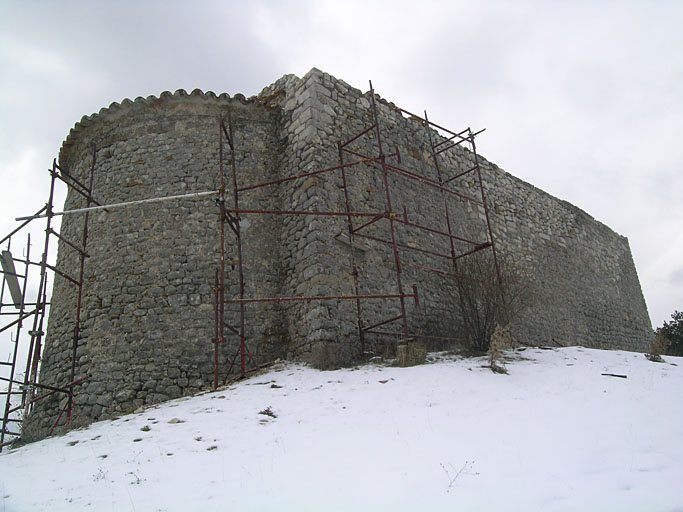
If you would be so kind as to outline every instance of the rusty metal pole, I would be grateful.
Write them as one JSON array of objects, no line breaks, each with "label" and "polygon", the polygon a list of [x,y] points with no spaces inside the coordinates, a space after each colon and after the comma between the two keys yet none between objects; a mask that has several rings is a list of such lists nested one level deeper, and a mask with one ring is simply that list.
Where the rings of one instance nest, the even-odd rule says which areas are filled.
[{"label": "rusty metal pole", "polygon": [[489,210],[483,186],[481,175],[481,171],[474,138],[474,134],[472,133],[470,128],[468,128],[468,138],[471,145],[477,177],[481,195],[481,200],[484,208],[490,244],[491,244],[493,257],[499,285],[502,290],[502,281],[500,268],[499,266],[490,218]]},{"label": "rusty metal pole", "polygon": [[400,304],[404,337],[404,341],[408,343],[408,329],[404,295],[401,275],[402,271],[400,257],[397,244],[394,220],[395,215],[392,209],[391,194],[388,179],[388,172],[386,160],[386,156],[383,152],[381,132],[374,91],[371,81],[369,81],[370,88],[372,111],[376,134],[377,139],[378,155],[382,169],[382,175],[384,186],[388,217],[390,227],[392,246],[396,269],[396,278]]},{"label": "rusty metal pole", "polygon": [[[84,217],[82,240],[79,271],[76,316],[72,347],[70,377],[69,382],[72,383],[69,387],[69,391],[66,422],[67,426],[71,423],[74,401],[74,397],[73,392],[76,368],[76,363],[78,344],[80,336],[80,329],[83,293],[83,286],[87,244],[88,236],[89,211],[86,211]],[[96,157],[97,149],[94,145],[93,150],[89,179],[88,192],[86,202],[86,207],[90,207],[92,203],[92,196],[94,180],[94,171],[96,163]]]},{"label": "rusty metal pole", "polygon": [[[38,366],[41,358],[42,348],[43,327],[46,310],[48,255],[50,236],[52,229],[55,184],[57,177],[57,166],[56,159],[53,159],[53,165],[50,171],[51,177],[50,189],[45,211],[47,215],[44,244],[40,267],[40,278],[37,296],[36,311],[37,309],[31,333],[31,340],[25,375],[26,384],[30,384],[38,381]],[[34,390],[32,387],[21,397],[25,408],[24,417],[28,416],[34,395]]]},{"label": "rusty metal pole", "polygon": [[[233,202],[235,210],[239,210],[239,192],[237,183],[236,164],[236,159],[232,118],[230,109],[228,113],[229,144],[231,151],[231,164],[233,187]],[[241,228],[241,217],[239,213],[236,213],[235,220],[233,228],[236,234],[239,281],[239,289],[240,299],[244,299],[245,289],[242,251]],[[247,353],[245,331],[245,303],[241,302],[239,305],[240,331],[239,329],[240,345],[239,349],[241,373],[242,377],[246,375],[246,357]]]},{"label": "rusty metal pole", "polygon": [[219,195],[217,202],[219,207],[220,227],[219,269],[217,271],[215,279],[214,310],[214,352],[213,356],[214,364],[214,389],[218,388],[218,356],[219,344],[224,343],[224,294],[225,272],[225,220],[226,216],[225,207],[225,191],[223,141],[223,133],[225,129],[223,117],[221,115],[219,123]]},{"label": "rusty metal pole", "polygon": [[214,384],[212,388],[217,389],[218,373],[218,353],[217,349],[219,341],[219,300],[220,302],[219,293],[219,270],[216,270],[214,282],[213,295],[214,317],[214,336],[211,342],[214,344],[213,357],[213,380]]},{"label": "rusty metal pole", "polygon": [[[454,271],[457,271],[457,261],[450,215],[448,206],[447,197],[444,191],[440,190],[444,207],[447,230],[449,237],[450,249]],[[437,171],[438,180],[440,185],[444,186],[444,181],[433,140],[432,131],[429,125],[429,121],[426,110],[424,113],[425,119],[425,127],[427,131],[429,143],[431,147],[434,165]]]},{"label": "rusty metal pole", "polygon": [[[354,234],[350,205],[346,175],[344,163],[342,143],[338,142],[338,151],[340,167],[345,203],[345,209],[347,213],[347,225],[351,250],[352,273],[355,295],[360,295],[358,279],[358,269],[356,261],[356,253]],[[361,358],[365,358],[365,333],[363,328],[362,317],[361,303],[360,299],[356,299],[356,304],[357,324],[359,332],[359,337],[361,352]]]},{"label": "rusty metal pole", "polygon": [[468,127],[468,138],[471,145],[474,161],[478,181],[487,224],[489,239],[491,245],[494,264],[498,281],[498,287],[500,294],[503,317],[504,324],[508,324],[510,321],[506,305],[506,299],[502,276],[497,254],[490,218],[489,210],[484,191],[479,161],[476,149],[475,136]]}]

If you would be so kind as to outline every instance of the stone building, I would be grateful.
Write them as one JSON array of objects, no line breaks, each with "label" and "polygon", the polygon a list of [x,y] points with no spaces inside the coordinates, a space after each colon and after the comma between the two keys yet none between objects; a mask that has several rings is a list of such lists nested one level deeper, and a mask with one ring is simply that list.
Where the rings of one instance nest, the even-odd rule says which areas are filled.
[{"label": "stone building", "polygon": [[[85,424],[211,387],[216,367],[223,382],[240,346],[240,337],[232,335],[243,307],[246,345],[258,364],[284,357],[307,361],[323,368],[344,365],[394,348],[398,338],[366,327],[402,316],[381,326],[387,333],[406,329],[438,346],[441,338],[458,338],[460,324],[453,306],[456,299],[449,260],[440,255],[466,252],[471,245],[464,241],[489,242],[484,204],[463,199],[481,194],[475,172],[451,181],[457,196],[428,185],[465,173],[478,162],[496,249],[512,258],[527,278],[534,294],[515,322],[515,336],[523,343],[645,350],[652,329],[627,240],[576,207],[518,179],[460,145],[439,154],[440,169],[435,169],[429,137],[445,142],[444,134],[382,100],[374,105],[381,132],[371,130],[349,144],[345,163],[360,159],[359,155],[377,155],[381,143],[385,162],[425,178],[422,182],[393,172],[386,185],[377,160],[317,174],[317,170],[339,166],[340,142],[349,140],[373,125],[373,97],[313,68],[304,78],[286,75],[254,98],[181,91],[115,104],[79,121],[66,140],[59,155],[60,166],[85,183],[95,156],[93,196],[102,204],[219,190],[220,119],[230,117],[234,149],[223,147],[227,208],[281,213],[232,213],[230,219],[240,218],[241,261],[230,222],[226,230],[224,298],[391,296],[383,298],[225,303],[225,323],[232,327],[214,354],[216,277],[220,255],[220,217],[215,194],[94,212],[90,215],[80,331],[75,362],[77,376],[90,376],[76,388],[72,426]],[[40,380],[50,386],[69,382],[75,301],[71,283],[56,276]],[[23,427],[26,439],[45,436],[66,398],[55,395],[37,403]],[[356,227],[369,222],[365,237],[349,236],[349,216],[286,215],[295,211],[382,213],[381,220],[370,216],[350,218]],[[60,244],[57,267],[69,275],[76,272],[79,258]],[[61,235],[77,240],[82,229],[82,215],[65,216]],[[69,192],[64,210],[86,206],[82,196]],[[239,208],[235,208],[231,170],[233,156],[239,192]],[[392,232],[402,259],[398,282]],[[237,270],[240,262],[245,280],[242,295]],[[250,185],[266,182],[273,185],[248,189]],[[446,224],[444,203],[448,206],[450,229]],[[362,306],[360,344],[358,308]],[[391,210],[387,205],[387,187],[391,192]]]}]

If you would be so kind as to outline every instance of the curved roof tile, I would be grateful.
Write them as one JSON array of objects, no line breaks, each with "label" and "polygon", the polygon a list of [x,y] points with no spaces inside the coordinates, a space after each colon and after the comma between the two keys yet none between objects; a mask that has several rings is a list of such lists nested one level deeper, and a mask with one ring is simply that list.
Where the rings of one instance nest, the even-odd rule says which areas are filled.
[{"label": "curved roof tile", "polygon": [[158,97],[151,95],[146,98],[140,96],[132,100],[128,98],[123,99],[120,103],[116,102],[112,102],[108,107],[103,107],[99,111],[88,116],[84,115],[80,121],[76,122],[63,142],[59,152],[59,161],[62,162],[68,155],[68,149],[75,144],[82,130],[105,119],[112,114],[126,109],[143,108],[148,105],[157,103],[161,100],[166,100],[191,98],[201,98],[214,102],[237,101],[243,104],[255,103],[259,103],[260,99],[255,96],[247,98],[241,93],[237,93],[232,97],[226,93],[222,93],[218,95],[212,91],[203,92],[201,89],[197,88],[188,94],[184,89],[179,89],[174,92],[166,91],[161,92]]}]

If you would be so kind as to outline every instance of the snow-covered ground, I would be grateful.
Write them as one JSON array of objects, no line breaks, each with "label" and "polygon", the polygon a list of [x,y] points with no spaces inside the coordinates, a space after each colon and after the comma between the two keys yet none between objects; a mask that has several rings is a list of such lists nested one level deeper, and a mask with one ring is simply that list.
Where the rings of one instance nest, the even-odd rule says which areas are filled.
[{"label": "snow-covered ground", "polygon": [[[666,357],[666,364],[651,363],[641,354],[619,351],[601,351],[574,347],[554,350],[527,349],[514,355],[522,359],[507,364],[510,375],[498,375],[483,367],[486,361],[430,354],[431,364],[406,369],[373,365],[324,373],[300,365],[284,364],[223,390],[156,406],[137,413],[0,454],[0,511],[192,511],[455,511],[493,510],[546,511],[683,511],[683,358]],[[626,378],[607,376],[603,373],[623,374]]]}]

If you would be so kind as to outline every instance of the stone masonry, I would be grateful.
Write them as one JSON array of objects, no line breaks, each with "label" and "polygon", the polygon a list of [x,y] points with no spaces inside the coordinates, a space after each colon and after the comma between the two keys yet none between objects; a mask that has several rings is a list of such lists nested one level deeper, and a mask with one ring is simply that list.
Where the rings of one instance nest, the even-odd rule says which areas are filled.
[{"label": "stone masonry", "polygon": [[[209,388],[213,381],[214,280],[219,258],[219,214],[214,198],[207,196],[95,212],[90,215],[81,330],[76,364],[77,376],[91,375],[76,391],[73,427]],[[219,118],[230,110],[235,137],[235,162],[240,186],[279,179],[338,165],[338,142],[347,140],[372,124],[370,96],[314,68],[301,79],[288,74],[252,98],[183,91],[116,103],[77,123],[60,151],[59,164],[86,183],[95,147],[94,198],[104,204],[218,189]],[[652,329],[627,240],[581,210],[518,179],[479,156],[495,242],[499,251],[512,257],[529,281],[534,297],[515,322],[515,335],[522,343],[584,346],[645,351]],[[241,223],[246,297],[283,297],[397,293],[396,270],[391,247],[368,239],[349,245],[346,217],[244,214]],[[257,303],[245,306],[248,346],[258,363],[291,357],[325,368],[347,365],[368,356],[395,351],[395,338],[369,334],[361,355],[355,301],[321,300],[309,302]],[[448,271],[448,265],[424,253],[405,251],[402,278],[405,288],[418,287],[420,302],[405,301],[410,331],[427,336],[459,338],[460,322],[455,313],[452,277],[419,271],[421,265]],[[332,172],[241,192],[240,209],[345,211],[341,172]],[[75,303],[73,284],[56,276],[40,379],[46,385],[63,385],[69,379]],[[436,179],[424,124],[383,102],[377,108],[387,154],[399,149],[402,168]],[[411,222],[443,228],[444,197],[400,176],[391,176],[392,210],[410,218]],[[370,164],[345,170],[351,211],[387,211],[381,172]],[[487,241],[483,207],[449,197],[449,210],[456,234]],[[38,403],[24,425],[24,439],[45,437],[66,399],[57,394]],[[404,245],[448,253],[448,241],[440,236],[398,225],[397,238]],[[364,301],[363,320],[365,326],[399,314],[398,300]],[[460,147],[441,154],[441,166],[449,176],[473,166],[473,153]],[[227,236],[227,298],[239,295],[234,240]],[[68,275],[77,274],[78,256],[60,243],[56,266]],[[64,216],[61,234],[69,240],[79,240],[83,225],[83,215]],[[233,337],[220,347],[219,365],[223,381],[240,340]],[[377,154],[375,135],[371,133],[355,142],[352,148],[365,154]],[[461,193],[476,196],[478,185],[471,174],[456,182]],[[372,225],[365,234],[385,240],[389,235],[387,219]],[[83,197],[69,192],[66,210],[85,206]],[[226,310],[227,323],[236,324],[238,308],[228,303]],[[353,288],[352,257],[358,267],[358,291]],[[227,178],[229,199],[233,182]]]}]

